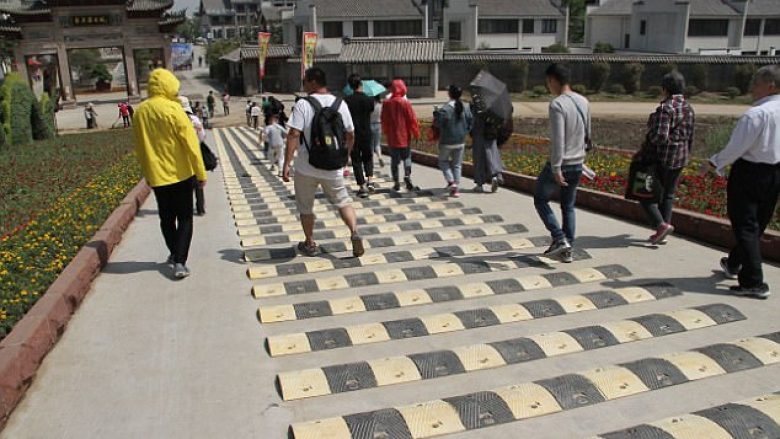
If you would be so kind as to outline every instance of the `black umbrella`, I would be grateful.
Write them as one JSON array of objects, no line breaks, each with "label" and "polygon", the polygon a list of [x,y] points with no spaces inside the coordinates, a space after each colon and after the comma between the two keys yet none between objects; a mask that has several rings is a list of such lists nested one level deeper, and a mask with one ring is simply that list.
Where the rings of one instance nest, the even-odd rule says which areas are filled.
[{"label": "black umbrella", "polygon": [[473,105],[477,113],[490,113],[496,117],[504,120],[511,119],[513,108],[510,96],[506,84],[496,78],[487,71],[482,69],[477,75],[470,84]]}]

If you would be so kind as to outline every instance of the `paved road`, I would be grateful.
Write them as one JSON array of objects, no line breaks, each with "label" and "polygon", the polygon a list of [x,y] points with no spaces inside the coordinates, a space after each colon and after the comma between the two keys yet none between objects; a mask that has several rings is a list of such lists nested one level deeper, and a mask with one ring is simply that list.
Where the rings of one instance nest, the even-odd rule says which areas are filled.
[{"label": "paved road", "polygon": [[[388,192],[386,181],[372,199],[356,201],[369,249],[363,258],[350,258],[345,229],[325,203],[319,203],[317,240],[328,253],[313,257],[296,256],[291,249],[300,237],[290,186],[269,173],[249,130],[235,127],[212,132],[222,163],[207,186],[207,216],[196,219],[196,236],[191,259],[192,277],[181,282],[168,281],[153,199],[147,203],[58,344],[46,360],[31,389],[2,434],[2,438],[39,437],[240,437],[285,438],[290,430],[296,438],[405,438],[449,434],[453,438],[533,437],[538,438],[588,437],[651,423],[613,437],[737,437],[740,426],[773,438],[780,434],[780,396],[758,397],[780,390],[780,324],[776,315],[777,295],[765,301],[731,297],[716,264],[722,252],[675,237],[659,249],[644,246],[647,228],[579,211],[576,261],[568,265],[538,257],[548,242],[529,197],[503,189],[494,195],[465,192],[460,200],[444,197],[439,172],[416,165],[413,177],[425,190],[416,194]],[[768,283],[780,286],[780,268],[766,267]]]}]

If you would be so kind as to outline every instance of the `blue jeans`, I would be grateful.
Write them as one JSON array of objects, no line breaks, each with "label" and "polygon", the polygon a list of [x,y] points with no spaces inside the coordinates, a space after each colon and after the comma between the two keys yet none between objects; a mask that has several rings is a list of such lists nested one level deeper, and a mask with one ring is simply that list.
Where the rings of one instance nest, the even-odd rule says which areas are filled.
[{"label": "blue jeans", "polygon": [[391,158],[391,171],[394,182],[399,182],[399,172],[398,167],[403,161],[404,169],[404,174],[405,178],[409,178],[411,174],[412,162],[411,148],[407,146],[407,147],[389,147]]},{"label": "blue jeans", "polygon": [[[569,186],[561,187],[556,182],[549,161],[538,177],[536,183],[534,197],[534,205],[541,219],[555,241],[559,241],[565,238],[569,243],[573,243],[575,235],[575,212],[576,190],[582,174],[582,164],[562,166],[562,173]],[[548,204],[554,192],[559,191],[563,223],[563,230],[560,226],[553,211]]]},{"label": "blue jeans", "polygon": [[460,184],[463,154],[464,150],[464,146],[453,147],[439,145],[439,167],[442,172],[447,183],[455,183],[456,185]]}]

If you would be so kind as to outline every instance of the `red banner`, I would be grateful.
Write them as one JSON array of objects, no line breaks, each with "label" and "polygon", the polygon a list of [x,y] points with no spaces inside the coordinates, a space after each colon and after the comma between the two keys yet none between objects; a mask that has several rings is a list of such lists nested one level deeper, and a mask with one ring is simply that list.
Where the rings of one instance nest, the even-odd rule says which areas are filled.
[{"label": "red banner", "polygon": [[304,73],[307,69],[312,67],[314,65],[314,61],[317,43],[317,34],[312,32],[303,32],[303,43],[301,59],[301,78],[303,78]]},{"label": "red banner", "polygon": [[271,36],[271,33],[265,32],[259,32],[258,35],[259,52],[258,56],[259,70],[259,75],[260,79],[263,79],[265,75],[265,62],[268,54],[268,50]]}]

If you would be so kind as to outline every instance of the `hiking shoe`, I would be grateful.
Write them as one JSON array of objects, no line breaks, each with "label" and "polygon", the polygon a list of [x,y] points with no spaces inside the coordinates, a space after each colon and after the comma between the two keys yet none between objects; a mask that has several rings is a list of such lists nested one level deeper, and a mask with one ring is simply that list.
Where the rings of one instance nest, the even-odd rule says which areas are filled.
[{"label": "hiking shoe", "polygon": [[728,265],[728,257],[724,257],[720,259],[720,266],[723,272],[724,277],[728,279],[738,279],[739,269],[738,267],[736,270],[731,270]]},{"label": "hiking shoe", "polygon": [[315,255],[317,251],[317,247],[316,243],[312,242],[311,244],[307,244],[306,242],[299,242],[297,246],[298,251],[300,251],[303,255],[308,256],[310,257]]},{"label": "hiking shoe", "polygon": [[499,186],[499,182],[497,177],[493,177],[491,181],[491,192],[493,193],[497,192],[498,186]]},{"label": "hiking shoe", "polygon": [[649,243],[655,245],[659,244],[662,241],[670,234],[674,231],[674,227],[670,224],[664,223],[657,228],[656,233],[649,237]]},{"label": "hiking shoe", "polygon": [[366,198],[369,196],[368,192],[364,186],[361,186],[357,192],[357,196],[360,198]]},{"label": "hiking shoe", "polygon": [[355,233],[351,236],[351,240],[353,251],[353,255],[356,257],[361,257],[365,253],[365,249],[363,244],[362,237]]},{"label": "hiking shoe", "polygon": [[543,254],[544,256],[549,257],[554,257],[571,250],[571,246],[565,239],[561,239],[552,243],[552,244]]},{"label": "hiking shoe", "polygon": [[400,184],[399,182],[395,182],[393,186],[393,190],[396,191],[400,191]]},{"label": "hiking shoe", "polygon": [[572,251],[570,250],[566,250],[561,253],[561,261],[564,263],[569,263],[573,262],[573,258]]},{"label": "hiking shoe", "polygon": [[176,263],[174,266],[173,270],[173,274],[174,278],[179,279],[183,279],[187,277],[191,274],[189,270],[185,265],[180,263]]},{"label": "hiking shoe", "polygon": [[754,287],[749,288],[740,286],[735,286],[729,287],[732,293],[738,296],[752,297],[762,299],[767,299],[771,294],[769,290],[768,284],[762,283],[760,286]]}]

